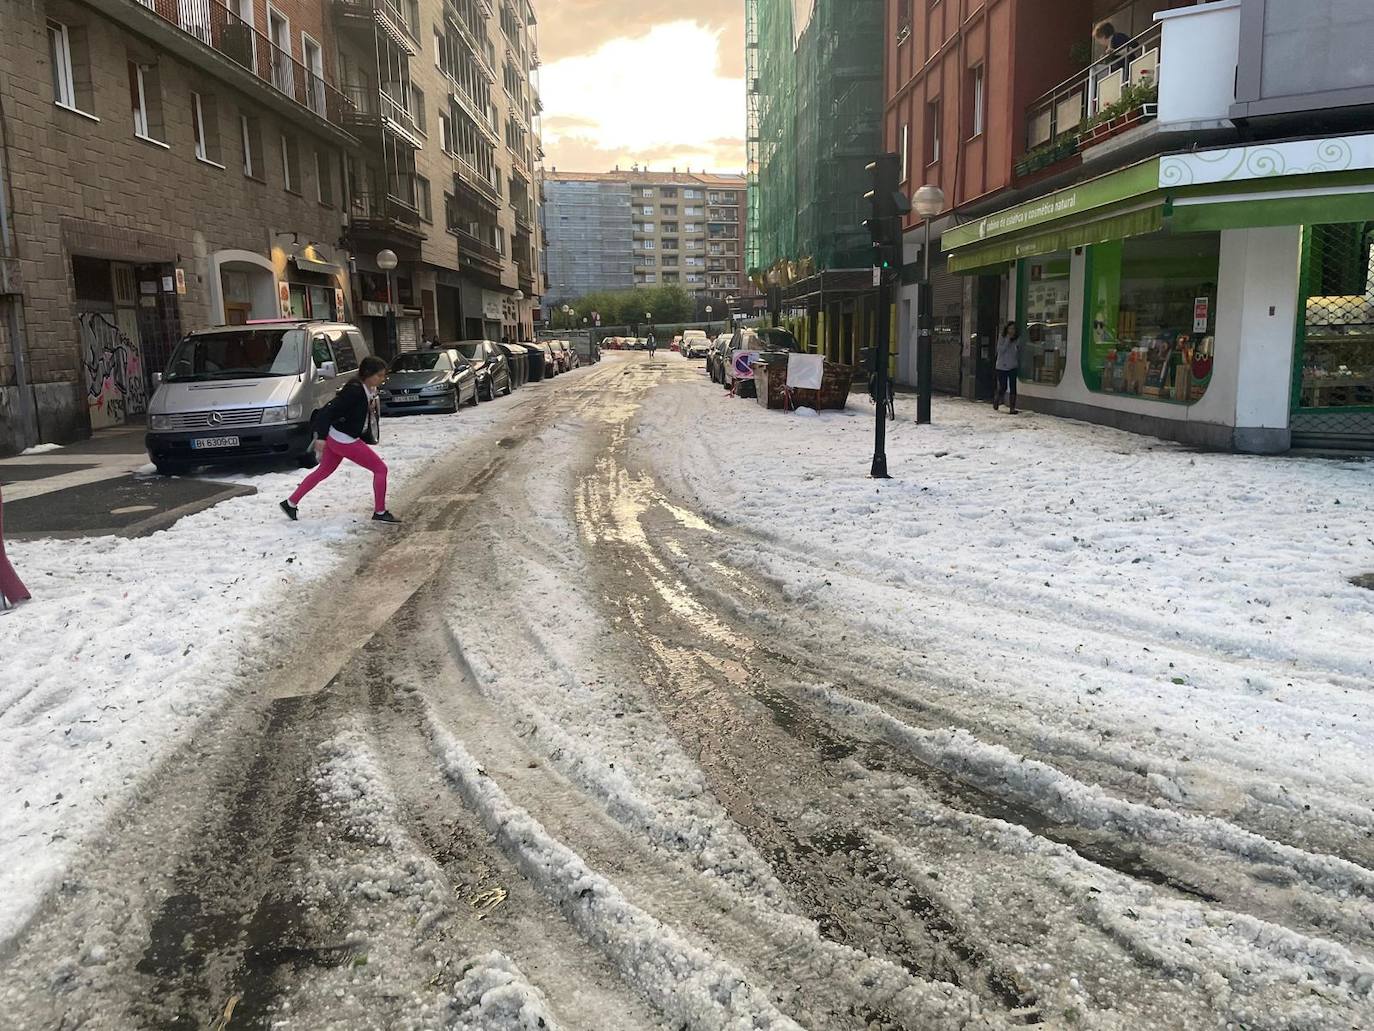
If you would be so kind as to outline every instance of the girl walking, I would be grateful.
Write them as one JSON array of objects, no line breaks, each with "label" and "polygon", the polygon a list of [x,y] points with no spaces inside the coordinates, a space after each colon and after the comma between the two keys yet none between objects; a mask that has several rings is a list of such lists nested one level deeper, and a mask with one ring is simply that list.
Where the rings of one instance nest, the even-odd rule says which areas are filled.
[{"label": "girl walking", "polygon": [[338,394],[317,413],[314,422],[316,437],[315,449],[320,458],[319,464],[302,482],[290,497],[279,505],[290,519],[297,520],[299,502],[321,482],[330,476],[345,458],[373,473],[374,521],[389,523],[400,522],[386,509],[387,467],[372,447],[379,440],[379,404],[376,392],[388,373],[387,363],[374,355],[362,360],[356,377],[345,384]]},{"label": "girl walking", "polygon": [[1008,322],[997,342],[995,367],[997,380],[997,386],[993,404],[994,410],[998,410],[1004,397],[1007,398],[1009,414],[1019,414],[1017,407],[1017,383],[1019,374],[1020,354],[1020,329],[1016,322]]},{"label": "girl walking", "polygon": [[23,601],[29,600],[31,596],[8,560],[5,552],[3,534],[3,499],[0,497],[0,609],[6,609]]}]

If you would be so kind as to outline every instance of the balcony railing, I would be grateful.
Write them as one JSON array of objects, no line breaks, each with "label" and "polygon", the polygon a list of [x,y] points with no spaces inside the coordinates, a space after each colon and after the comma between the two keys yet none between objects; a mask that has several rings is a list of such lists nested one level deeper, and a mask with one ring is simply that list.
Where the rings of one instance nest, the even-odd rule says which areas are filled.
[{"label": "balcony railing", "polygon": [[410,146],[418,148],[423,146],[423,135],[414,117],[401,102],[374,87],[358,85],[344,85],[341,90],[353,108],[346,122],[354,133],[388,129]]},{"label": "balcony railing", "polygon": [[1026,151],[1033,151],[1065,136],[1063,157],[1076,151],[1076,144],[1072,137],[1066,137],[1131,95],[1130,90],[1140,90],[1157,83],[1161,59],[1161,26],[1157,23],[1136,37],[1050,90],[1027,108]]},{"label": "balcony railing", "polygon": [[372,22],[379,26],[393,42],[409,52],[410,56],[417,56],[420,45],[418,27],[411,24],[406,14],[394,0],[333,0],[333,8],[338,16],[359,19]]},{"label": "balcony railing", "polygon": [[451,228],[459,242],[459,258],[473,259],[498,268],[504,267],[505,257],[498,248],[491,244],[485,242],[475,235],[463,228]]},{"label": "balcony railing", "polygon": [[424,239],[419,210],[407,201],[395,195],[395,191],[385,194],[365,187],[353,191],[350,204],[350,221],[352,230],[378,233],[383,235],[396,234],[415,239]]},{"label": "balcony railing", "polygon": [[307,110],[337,126],[343,127],[351,105],[341,92],[326,81],[320,74],[293,58],[288,50],[279,47],[252,26],[227,9],[220,0],[136,0],[140,5],[154,12],[163,20],[176,26],[205,45],[238,63]]}]

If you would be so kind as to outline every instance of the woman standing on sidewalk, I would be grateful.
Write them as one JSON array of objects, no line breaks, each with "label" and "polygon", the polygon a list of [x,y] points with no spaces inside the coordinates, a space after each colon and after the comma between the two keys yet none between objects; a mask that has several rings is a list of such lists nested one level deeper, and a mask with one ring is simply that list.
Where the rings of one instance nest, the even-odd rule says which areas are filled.
[{"label": "woman standing on sidewalk", "polygon": [[9,562],[5,550],[3,532],[3,499],[0,495],[0,608],[7,608],[20,602],[29,600],[31,596]]},{"label": "woman standing on sidewalk", "polygon": [[1019,374],[1020,354],[1020,329],[1016,322],[1008,322],[997,342],[995,367],[997,380],[997,385],[993,405],[997,411],[1004,396],[1008,401],[1009,414],[1020,414],[1017,405],[1017,383]]},{"label": "woman standing on sidewalk", "polygon": [[316,452],[320,457],[319,465],[306,477],[290,497],[279,505],[290,519],[297,520],[299,502],[321,482],[330,476],[345,458],[372,472],[374,496],[374,521],[389,523],[400,522],[386,508],[387,466],[372,448],[379,440],[379,404],[376,392],[388,373],[387,363],[374,355],[362,359],[356,377],[348,382],[315,416]]}]

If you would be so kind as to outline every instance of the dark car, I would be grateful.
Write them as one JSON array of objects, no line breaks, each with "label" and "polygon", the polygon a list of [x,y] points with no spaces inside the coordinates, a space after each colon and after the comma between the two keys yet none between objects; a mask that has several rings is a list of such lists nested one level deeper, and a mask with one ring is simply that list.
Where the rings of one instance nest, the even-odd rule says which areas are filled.
[{"label": "dark car", "polygon": [[724,364],[728,359],[730,343],[730,338],[722,335],[713,342],[707,355],[707,369],[712,381],[718,383],[724,383]]},{"label": "dark car", "polygon": [[[760,354],[777,353],[801,353],[803,349],[794,335],[789,331],[780,327],[772,327],[763,329],[741,328],[734,331],[727,344],[720,362],[720,382],[729,389],[735,386],[733,356],[735,352],[756,352]],[[752,396],[753,380],[747,380],[742,396]]]},{"label": "dark car", "polygon": [[523,345],[499,342],[498,347],[506,354],[511,374],[512,388],[518,388],[528,382],[529,359],[527,350]]},{"label": "dark car", "polygon": [[509,395],[513,388],[509,360],[498,344],[489,340],[469,340],[451,345],[472,365],[477,377],[478,396],[483,400],[492,401],[499,394]]},{"label": "dark car", "polygon": [[382,415],[430,412],[456,412],[462,403],[477,404],[477,377],[471,365],[453,348],[403,353],[391,365],[389,375],[379,391]]},{"label": "dark car", "polygon": [[527,382],[540,382],[545,376],[548,357],[544,343],[525,341],[519,345],[526,350],[527,372]]}]

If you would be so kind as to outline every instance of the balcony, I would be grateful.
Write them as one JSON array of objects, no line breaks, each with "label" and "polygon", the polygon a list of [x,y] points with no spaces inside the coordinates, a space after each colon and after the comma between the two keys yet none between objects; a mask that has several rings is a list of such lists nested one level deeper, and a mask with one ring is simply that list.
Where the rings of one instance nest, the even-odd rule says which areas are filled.
[{"label": "balcony", "polygon": [[403,200],[393,195],[384,195],[369,189],[354,190],[349,211],[349,228],[352,235],[365,235],[398,240],[409,246],[415,246],[425,239],[418,210]]},{"label": "balcony", "polygon": [[474,265],[498,274],[505,268],[505,259],[500,250],[493,245],[485,242],[468,230],[460,228],[453,228],[449,230],[458,238],[460,262],[466,265]]},{"label": "balcony", "polygon": [[411,57],[418,56],[420,46],[418,27],[411,25],[399,5],[391,0],[333,0],[332,7],[337,25],[343,30],[366,31],[369,41],[374,27],[379,30]]},{"label": "balcony", "polygon": [[495,49],[487,35],[485,25],[474,25],[469,23],[462,13],[450,0],[445,1],[446,22],[457,30],[458,34],[467,46],[483,76],[490,84],[495,85],[498,80],[495,64]]},{"label": "balcony", "polygon": [[1014,163],[1016,177],[1025,177],[1082,153],[1084,161],[1093,161],[1092,151],[1108,141],[1117,141],[1100,153],[1115,153],[1127,145],[1139,146],[1148,136],[1161,150],[1160,136],[1202,133],[1230,128],[1229,109],[1234,100],[1240,31],[1240,8],[1229,0],[1157,13],[1154,26],[1043,95],[1026,109],[1026,152]]},{"label": "balcony", "polygon": [[424,136],[410,112],[398,101],[385,92],[367,86],[345,85],[342,90],[350,105],[350,111],[345,120],[346,127],[361,140],[379,142],[384,133],[388,133],[407,146],[418,149],[424,146]]},{"label": "balcony", "polygon": [[110,0],[100,6],[104,15],[236,87],[256,95],[259,100],[290,117],[306,119],[313,124],[322,121],[334,127],[344,139],[350,104],[340,91],[229,10],[218,0]]},{"label": "balcony", "polygon": [[513,206],[515,214],[515,221],[518,229],[526,233],[532,233],[535,226],[535,222],[532,210],[528,205],[521,205],[517,204]]}]

